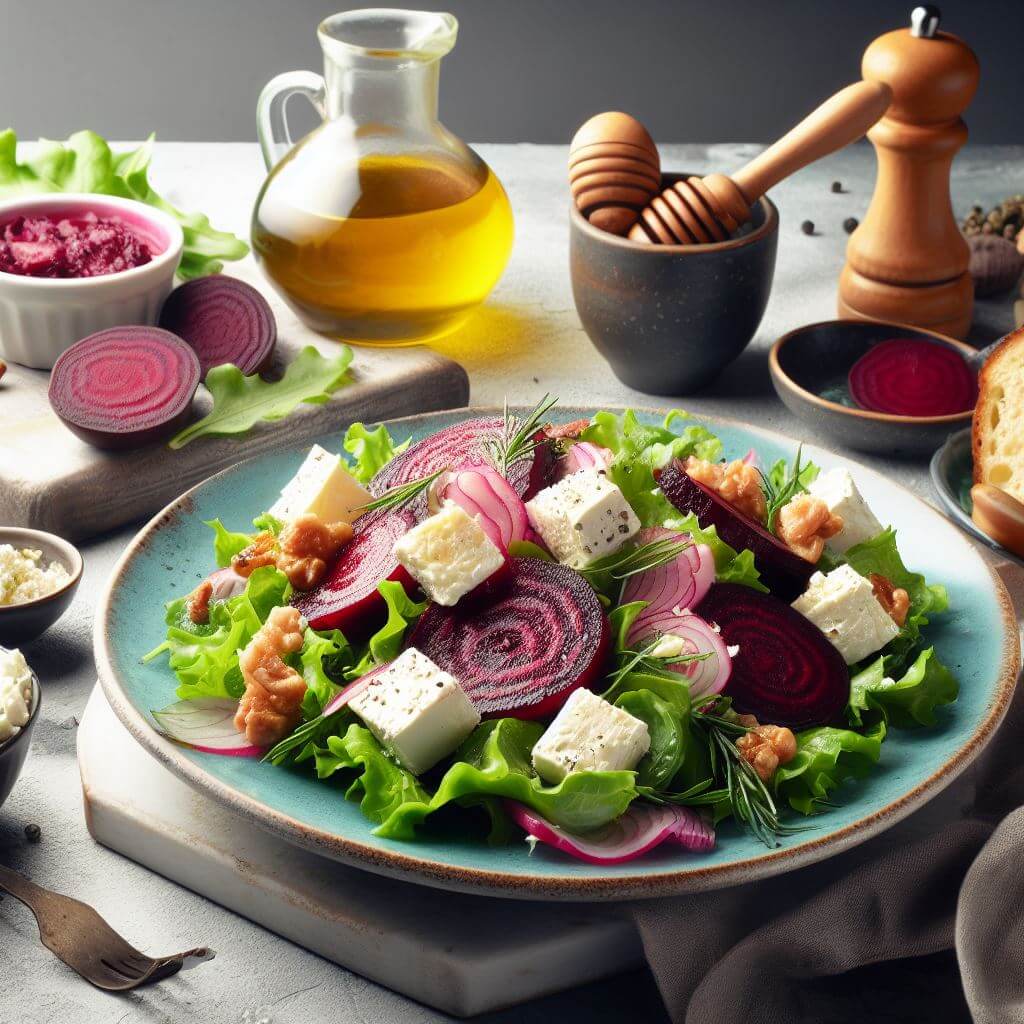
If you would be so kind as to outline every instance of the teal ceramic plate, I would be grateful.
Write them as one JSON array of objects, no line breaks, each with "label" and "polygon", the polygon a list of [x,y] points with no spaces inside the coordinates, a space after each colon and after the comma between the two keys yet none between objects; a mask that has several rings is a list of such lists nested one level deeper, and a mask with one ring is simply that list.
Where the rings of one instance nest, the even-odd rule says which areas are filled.
[{"label": "teal ceramic plate", "polygon": [[[961,699],[943,712],[939,727],[923,732],[894,732],[884,745],[881,766],[869,779],[838,791],[838,806],[813,820],[814,829],[784,838],[781,847],[769,850],[731,824],[721,828],[716,849],[706,856],[663,850],[622,866],[600,867],[577,862],[544,847],[531,854],[525,842],[495,849],[470,838],[397,843],[377,838],[356,804],[310,776],[247,760],[185,750],[160,737],[149,725],[148,712],[173,700],[174,679],[160,660],[143,666],[140,658],[163,638],[163,601],[191,589],[211,568],[210,534],[203,521],[220,515],[232,527],[269,506],[305,456],[305,449],[262,456],[216,475],[172,503],[137,535],[113,573],[96,618],[96,659],[103,688],[118,717],[149,752],[201,792],[269,830],[314,851],[363,868],[425,884],[508,897],[583,900],[665,896],[747,882],[829,857],[884,830],[938,793],[980,753],[1004,715],[1016,680],[1019,658],[1016,621],[1005,589],[964,536],[938,513],[882,475],[808,444],[803,453],[825,467],[848,465],[878,517],[900,529],[900,546],[909,565],[948,586],[953,611],[932,627],[934,643],[961,680]],[[710,420],[729,454],[739,457],[754,446],[765,461],[794,455],[796,441],[726,420]],[[468,415],[461,411],[415,417],[388,424],[397,435],[418,438]],[[562,409],[566,421],[590,414],[590,410]],[[338,447],[338,436],[320,438],[323,445]]]},{"label": "teal ceramic plate", "polygon": [[930,471],[933,484],[941,503],[953,520],[967,532],[1010,560],[1024,565],[1024,559],[1009,551],[982,531],[972,520],[972,501],[970,491],[973,481],[973,467],[971,429],[967,428],[951,435],[943,446],[934,453],[930,465]]}]

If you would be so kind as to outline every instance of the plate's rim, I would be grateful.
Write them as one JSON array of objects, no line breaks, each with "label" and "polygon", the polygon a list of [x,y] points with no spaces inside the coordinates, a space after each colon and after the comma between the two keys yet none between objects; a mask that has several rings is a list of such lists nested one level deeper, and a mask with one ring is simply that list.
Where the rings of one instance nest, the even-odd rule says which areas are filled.
[{"label": "plate's rim", "polygon": [[[1020,670],[1019,624],[1007,589],[995,569],[973,550],[991,578],[1001,613],[1003,635],[999,674],[988,711],[971,736],[929,778],[882,807],[837,830],[795,848],[785,848],[723,864],[674,869],[655,873],[593,877],[520,874],[439,863],[396,850],[384,850],[307,824],[277,810],[217,779],[192,761],[170,741],[158,734],[122,691],[114,671],[108,623],[114,594],[128,565],[146,548],[150,535],[172,524],[180,514],[190,512],[194,494],[214,480],[243,470],[249,459],[222,470],[186,491],[149,520],[132,539],[114,567],[101,596],[94,621],[94,651],[99,680],[107,700],[122,723],[143,747],[187,783],[287,840],[356,867],[431,886],[507,898],[579,901],[646,899],[711,890],[773,876],[820,861],[867,840],[900,821],[951,783],[982,751],[1007,712]],[[727,417],[697,415],[698,422],[738,428],[789,446],[798,442],[784,434]],[[448,415],[491,415],[502,412],[496,407],[471,406],[380,420],[390,426]],[[607,404],[602,409],[632,410],[664,416],[663,408]],[[923,499],[897,484],[901,491],[933,514],[942,514]],[[886,479],[882,473],[847,458],[864,471]]]}]

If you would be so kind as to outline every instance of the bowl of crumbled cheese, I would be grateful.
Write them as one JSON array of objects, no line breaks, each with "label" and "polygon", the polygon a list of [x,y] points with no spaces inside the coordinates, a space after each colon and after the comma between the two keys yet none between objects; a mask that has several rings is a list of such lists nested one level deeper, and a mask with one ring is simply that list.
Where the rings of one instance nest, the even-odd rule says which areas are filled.
[{"label": "bowl of crumbled cheese", "polygon": [[0,527],[0,645],[13,646],[26,644],[40,635],[58,620],[70,603],[81,578],[83,567],[82,556],[72,544],[55,535],[41,531],[10,527]]},{"label": "bowl of crumbled cheese", "polygon": [[4,803],[13,788],[28,753],[31,733],[37,717],[41,701],[39,683],[19,649],[0,648],[0,806]]}]

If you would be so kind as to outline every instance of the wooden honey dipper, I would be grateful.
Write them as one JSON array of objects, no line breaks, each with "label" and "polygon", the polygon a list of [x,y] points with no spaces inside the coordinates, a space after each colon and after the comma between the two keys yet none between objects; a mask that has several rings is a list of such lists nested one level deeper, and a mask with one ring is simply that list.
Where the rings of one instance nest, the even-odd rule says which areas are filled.
[{"label": "wooden honey dipper", "polygon": [[651,200],[628,233],[630,240],[664,244],[701,244],[725,241],[750,219],[753,206],[766,191],[801,168],[858,139],[886,112],[892,93],[883,82],[861,81],[846,87],[828,99],[785,135],[732,176],[715,174],[678,181]]}]

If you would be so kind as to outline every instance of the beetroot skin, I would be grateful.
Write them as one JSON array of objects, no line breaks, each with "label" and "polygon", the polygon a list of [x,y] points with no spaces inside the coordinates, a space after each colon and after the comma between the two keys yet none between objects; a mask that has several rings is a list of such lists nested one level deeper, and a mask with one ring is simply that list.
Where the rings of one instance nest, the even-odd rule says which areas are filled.
[{"label": "beetroot skin", "polygon": [[52,369],[48,395],[53,410],[75,435],[96,447],[114,450],[132,449],[168,437],[184,426],[190,417],[192,400],[200,380],[199,361],[192,349],[180,338],[156,327],[129,326],[108,329],[86,337],[62,353]]},{"label": "beetroot skin", "polygon": [[431,605],[419,620],[408,643],[455,676],[482,715],[492,717],[547,718],[555,714],[575,688],[593,686],[602,677],[609,648],[609,624],[597,596],[582,576],[565,566],[531,558],[513,558],[509,586],[488,600],[450,607]]},{"label": "beetroot skin", "polygon": [[703,530],[715,525],[719,537],[739,552],[749,548],[753,553],[761,580],[774,595],[790,602],[803,593],[816,566],[796,554],[758,523],[741,513],[719,496],[690,477],[676,461],[660,472],[659,483],[662,491],[675,508],[684,513],[693,512]]},{"label": "beetroot skin", "polygon": [[755,715],[760,722],[787,726],[796,729],[833,722],[849,701],[850,675],[842,656],[817,627],[783,601],[737,583],[715,583],[695,610],[698,615],[718,626],[726,643],[739,648],[732,662],[733,671],[723,693],[733,698],[735,710]]},{"label": "beetroot skin", "polygon": [[257,373],[269,363],[276,344],[277,330],[274,314],[266,300],[255,288],[235,278],[217,274],[192,280],[175,289],[165,302],[160,317],[160,326],[184,339],[195,351],[199,359],[204,380],[209,370],[218,365],[233,363],[245,376]]}]

